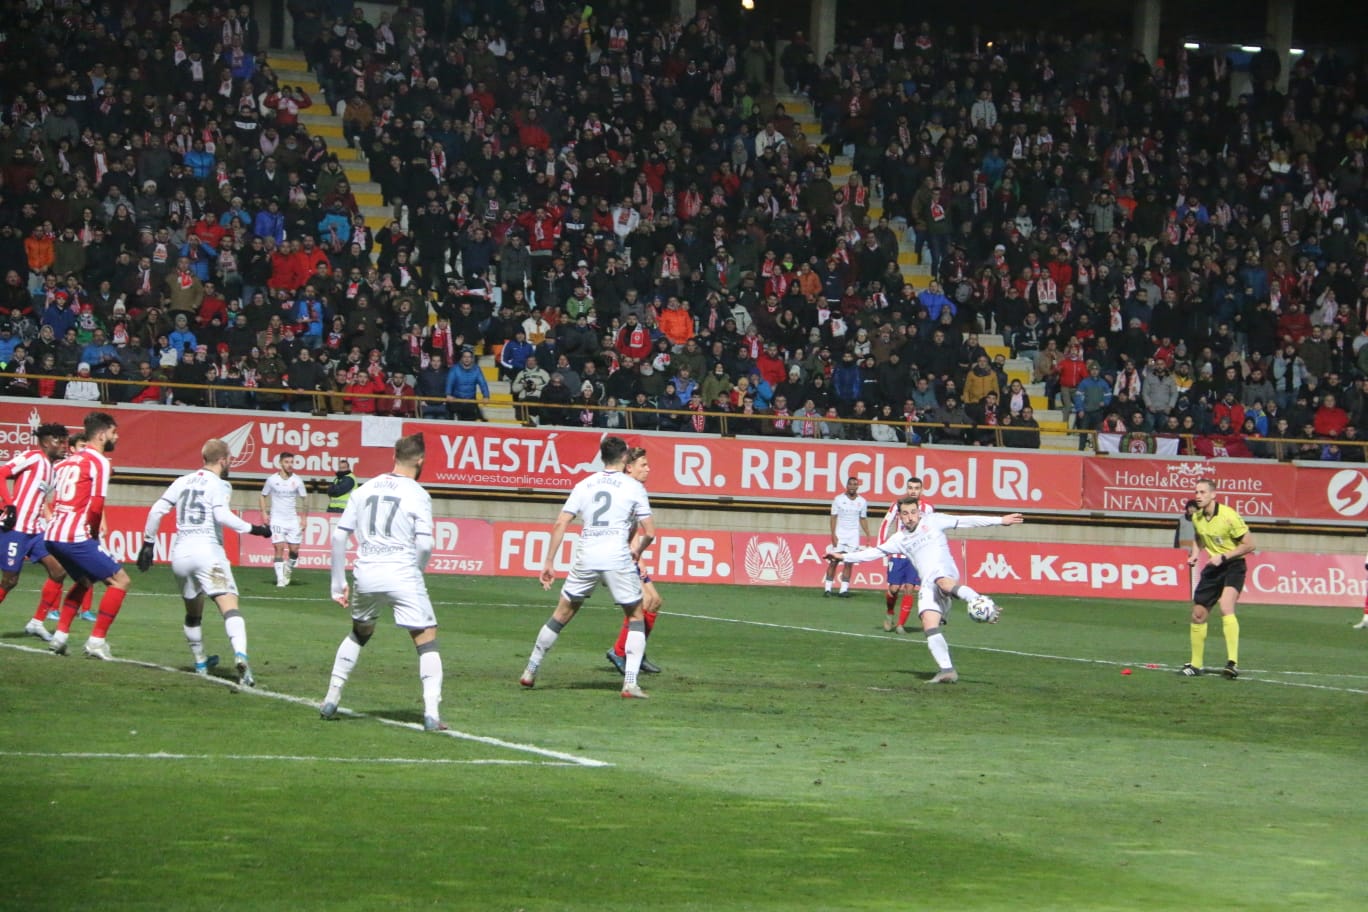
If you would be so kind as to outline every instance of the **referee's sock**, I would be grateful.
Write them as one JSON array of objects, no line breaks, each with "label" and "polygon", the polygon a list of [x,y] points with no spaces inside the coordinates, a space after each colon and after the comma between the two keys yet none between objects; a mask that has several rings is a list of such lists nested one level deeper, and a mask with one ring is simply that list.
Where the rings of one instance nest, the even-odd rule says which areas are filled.
[{"label": "referee's sock", "polygon": [[1194,668],[1199,669],[1203,668],[1204,649],[1207,632],[1207,623],[1190,623],[1191,659],[1190,663]]},{"label": "referee's sock", "polygon": [[1237,615],[1230,615],[1224,615],[1222,621],[1224,638],[1226,642],[1228,661],[1238,664],[1239,640],[1240,627]]}]

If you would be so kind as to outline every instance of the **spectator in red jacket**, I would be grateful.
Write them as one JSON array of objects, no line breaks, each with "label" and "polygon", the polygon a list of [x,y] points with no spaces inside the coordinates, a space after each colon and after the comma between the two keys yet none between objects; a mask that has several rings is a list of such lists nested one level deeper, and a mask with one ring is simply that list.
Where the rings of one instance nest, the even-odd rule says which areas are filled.
[{"label": "spectator in red jacket", "polygon": [[651,332],[645,326],[640,323],[635,313],[629,313],[625,324],[619,332],[616,342],[615,347],[619,355],[641,361],[650,355],[652,348]]},{"label": "spectator in red jacket", "polygon": [[1317,437],[1341,438],[1349,422],[1348,413],[1338,405],[1334,394],[1326,393],[1314,416],[1314,428]]}]

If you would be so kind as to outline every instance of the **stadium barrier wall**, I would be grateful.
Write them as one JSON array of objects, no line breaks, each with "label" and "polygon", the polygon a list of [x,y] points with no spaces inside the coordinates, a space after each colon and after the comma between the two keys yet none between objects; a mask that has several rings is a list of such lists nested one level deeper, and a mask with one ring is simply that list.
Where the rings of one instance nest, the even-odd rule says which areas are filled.
[{"label": "stadium barrier wall", "polygon": [[[655,471],[649,484],[654,495],[712,502],[766,502],[827,506],[851,475],[862,478],[864,495],[872,501],[890,498],[914,474],[924,479],[927,497],[944,508],[1118,517],[1174,517],[1200,477],[1216,477],[1223,498],[1251,520],[1357,527],[1368,519],[1368,468],[1341,463],[1279,463],[1271,461],[1061,453],[973,447],[884,447],[876,444],[760,438],[721,438],[675,433],[626,432],[620,436],[648,448]],[[172,476],[198,464],[200,446],[209,436],[225,439],[234,455],[233,474],[258,479],[270,474],[281,451],[296,453],[298,471],[305,476],[329,475],[348,464],[362,479],[390,470],[393,440],[421,430],[429,443],[423,483],[436,488],[515,492],[565,490],[599,467],[597,450],[603,431],[364,417],[316,417],[288,413],[122,406],[109,408],[121,424],[115,470]],[[60,421],[75,429],[90,409],[82,406],[9,400],[0,403],[0,460],[32,444],[32,430],[42,421]]]},{"label": "stadium barrier wall", "polygon": [[[1188,602],[1192,582],[1184,549],[1011,540],[999,537],[952,540],[952,552],[970,585],[994,596],[1022,594],[1091,598],[1099,600],[1138,599]],[[829,536],[816,534],[663,529],[643,559],[643,567],[659,582],[783,586],[817,589],[822,583]],[[430,573],[532,578],[539,573],[550,545],[552,524],[437,517]],[[1367,590],[1359,555],[1261,551],[1250,557],[1244,603],[1345,607],[1361,607]],[[112,506],[106,512],[105,546],[116,559],[131,564],[141,546],[146,507]],[[300,552],[300,566],[320,570],[330,566],[330,515],[323,513],[308,516]],[[225,548],[242,569],[269,567],[273,557],[268,539],[225,533]],[[857,589],[879,589],[885,584],[883,562],[855,565],[852,583]],[[168,559],[173,522],[168,516],[158,534],[154,558],[161,563]],[[568,570],[577,535],[573,531],[566,536],[553,564],[561,574]]]}]

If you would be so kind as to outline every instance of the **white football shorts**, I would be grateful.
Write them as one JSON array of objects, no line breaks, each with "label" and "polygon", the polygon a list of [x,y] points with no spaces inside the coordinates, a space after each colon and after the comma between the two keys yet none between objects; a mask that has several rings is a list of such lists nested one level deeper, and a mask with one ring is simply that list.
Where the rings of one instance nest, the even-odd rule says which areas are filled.
[{"label": "white football shorts", "polygon": [[202,595],[212,598],[221,595],[238,593],[231,566],[222,547],[216,545],[207,547],[173,548],[170,568],[181,585],[183,599],[192,599]]},{"label": "white football shorts", "polygon": [[643,593],[640,573],[635,566],[629,565],[622,568],[600,571],[583,569],[576,565],[569,572],[563,585],[562,595],[570,601],[578,603],[587,599],[593,592],[601,579],[606,584],[615,603],[622,605],[633,605],[642,601]]},{"label": "white football shorts", "polygon": [[353,575],[350,600],[353,621],[373,625],[382,610],[392,607],[395,625],[410,630],[419,630],[437,626],[437,620],[422,576],[413,571],[402,572],[391,566],[356,570]]},{"label": "white football shorts", "polygon": [[271,523],[271,544],[280,544],[299,545],[302,540],[302,525],[297,521],[293,523]]}]

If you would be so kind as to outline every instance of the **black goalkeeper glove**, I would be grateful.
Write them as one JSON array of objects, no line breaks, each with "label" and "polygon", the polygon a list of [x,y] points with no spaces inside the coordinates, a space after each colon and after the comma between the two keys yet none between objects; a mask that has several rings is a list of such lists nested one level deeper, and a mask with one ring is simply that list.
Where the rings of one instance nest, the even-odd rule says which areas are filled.
[{"label": "black goalkeeper glove", "polygon": [[271,534],[271,530],[269,525],[261,524],[255,524],[250,527],[249,534],[257,536],[270,538]]},{"label": "black goalkeeper glove", "polygon": [[17,520],[17,509],[15,505],[11,504],[0,510],[0,532],[7,532],[12,531],[16,524]]},{"label": "black goalkeeper glove", "polygon": [[138,555],[136,565],[140,572],[145,572],[149,570],[153,564],[154,548],[154,542],[150,539],[144,541]]}]

